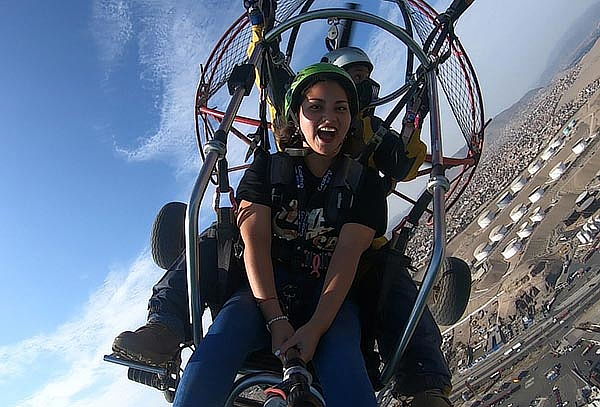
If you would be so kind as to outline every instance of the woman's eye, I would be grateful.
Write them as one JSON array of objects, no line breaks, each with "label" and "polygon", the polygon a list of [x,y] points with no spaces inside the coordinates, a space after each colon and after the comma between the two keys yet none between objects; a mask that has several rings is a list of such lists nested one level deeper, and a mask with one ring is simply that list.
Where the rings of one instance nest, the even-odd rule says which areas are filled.
[{"label": "woman's eye", "polygon": [[320,109],[322,107],[319,105],[312,105],[308,107],[310,108],[308,109],[315,111]]},{"label": "woman's eye", "polygon": [[338,109],[338,111],[343,112],[347,111],[349,109],[345,106],[339,106]]}]

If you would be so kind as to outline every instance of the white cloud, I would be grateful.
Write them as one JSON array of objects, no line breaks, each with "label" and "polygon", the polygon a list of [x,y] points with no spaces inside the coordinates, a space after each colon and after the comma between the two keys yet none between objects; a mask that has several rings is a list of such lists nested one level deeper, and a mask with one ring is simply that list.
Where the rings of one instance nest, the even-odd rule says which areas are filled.
[{"label": "white cloud", "polygon": [[92,28],[95,35],[100,60],[104,63],[107,68],[107,74],[109,74],[114,66],[118,63],[124,52],[125,47],[132,37],[132,32],[133,28],[130,13],[129,5],[125,1],[111,0],[99,0],[94,3],[93,12],[95,17],[93,21]]},{"label": "white cloud", "polygon": [[[34,337],[12,345],[0,347],[0,387],[13,387],[12,397],[22,398],[18,406],[42,406],[46,407],[87,406],[159,405],[164,399],[160,392],[130,381],[126,378],[126,368],[102,361],[103,354],[110,353],[112,340],[119,332],[129,329],[134,329],[145,322],[147,301],[151,294],[151,287],[163,272],[152,264],[149,253],[144,252],[129,268],[111,271],[104,283],[90,298],[80,315],[58,327],[54,332]],[[37,368],[50,378],[29,394],[20,394],[26,386],[18,386],[13,383],[29,382],[28,386],[34,386],[37,382],[33,375]],[[49,360],[53,360],[51,364],[43,365]]]},{"label": "white cloud", "polygon": [[194,100],[201,64],[205,61],[214,44],[224,29],[244,11],[240,2],[204,1],[200,4],[196,1],[188,0],[155,2],[150,0],[97,0],[94,10],[94,31],[101,53],[101,60],[107,64],[107,72],[117,68],[118,58],[130,41],[136,41],[137,47],[140,79],[157,91],[156,104],[157,113],[160,117],[157,130],[133,147],[123,146],[118,135],[115,149],[130,160],[162,159],[172,163],[179,173],[198,167],[194,128]]}]

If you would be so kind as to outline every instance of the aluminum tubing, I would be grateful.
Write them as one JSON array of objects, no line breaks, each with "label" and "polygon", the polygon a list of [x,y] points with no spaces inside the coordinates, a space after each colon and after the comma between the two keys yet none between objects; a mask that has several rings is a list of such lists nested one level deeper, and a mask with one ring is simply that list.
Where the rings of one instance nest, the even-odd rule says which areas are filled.
[{"label": "aluminum tubing", "polygon": [[429,68],[431,61],[413,38],[411,34],[404,29],[378,16],[362,11],[337,8],[328,8],[308,12],[292,17],[273,28],[266,34],[264,39],[267,43],[276,40],[281,34],[299,24],[319,19],[324,19],[332,17],[336,17],[342,19],[351,19],[356,21],[374,25],[383,29],[403,42],[419,60],[425,69]]},{"label": "aluminum tubing", "polygon": [[428,74],[429,99],[431,104],[430,130],[431,134],[432,156],[433,171],[428,187],[433,196],[433,216],[434,224],[432,253],[425,276],[420,288],[406,327],[394,353],[392,357],[385,367],[381,375],[381,381],[385,386],[395,372],[396,367],[407,347],[425,308],[428,296],[436,280],[437,275],[443,263],[445,251],[445,236],[446,232],[445,217],[445,193],[447,192],[448,184],[442,164],[442,146],[436,73],[432,70]]},{"label": "aluminum tubing", "polygon": [[210,179],[213,170],[219,157],[219,153],[215,151],[211,151],[206,157],[196,181],[187,208],[185,223],[186,239],[186,258],[188,289],[188,296],[194,344],[198,346],[203,336],[202,325],[202,309],[199,289],[200,285],[200,262],[198,246],[198,241],[199,229],[198,225],[199,209]]},{"label": "aluminum tubing", "polygon": [[[194,344],[198,346],[203,337],[202,322],[202,311],[200,293],[200,264],[198,240],[199,231],[198,222],[200,205],[205,194],[212,173],[218,160],[226,155],[227,136],[246,92],[243,86],[238,86],[233,93],[222,120],[215,134],[215,138],[206,144],[208,151],[194,186],[187,209],[185,222],[186,240],[186,258],[189,306]],[[249,59],[248,63],[256,65],[263,53],[263,46],[258,43]]]}]

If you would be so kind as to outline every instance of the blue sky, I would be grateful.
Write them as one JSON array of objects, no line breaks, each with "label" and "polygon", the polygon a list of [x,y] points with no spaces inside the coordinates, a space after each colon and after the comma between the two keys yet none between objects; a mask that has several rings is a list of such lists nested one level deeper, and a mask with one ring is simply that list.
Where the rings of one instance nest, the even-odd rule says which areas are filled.
[{"label": "blue sky", "polygon": [[[160,406],[162,395],[126,380],[124,369],[100,361],[117,332],[142,325],[151,286],[162,274],[151,262],[148,251],[151,224],[158,209],[169,200],[187,200],[197,165],[193,131],[193,101],[199,68],[222,30],[242,13],[241,1],[200,1],[100,0],[83,2],[73,0],[57,2],[28,1],[0,3],[0,110],[2,119],[0,177],[0,265],[4,287],[0,300],[0,377],[0,406],[127,406],[146,402]],[[593,0],[581,1],[576,8],[565,6],[559,0],[522,2],[511,0],[500,6],[481,0],[470,9],[457,30],[481,78],[489,117],[519,98],[536,81],[557,37]],[[375,36],[360,39],[377,64],[376,77],[387,87],[395,73],[384,38]],[[315,51],[299,49],[301,63],[312,62]],[[518,50],[510,46],[518,29],[522,45]],[[389,13],[389,2],[380,11]],[[531,61],[523,72],[523,60]],[[485,39],[480,36],[485,21]],[[522,71],[509,78],[506,73]]]},{"label": "blue sky", "polygon": [[[7,319],[4,326],[19,326],[14,330],[3,330],[3,340],[11,341],[50,329],[74,311],[73,304],[83,302],[104,279],[107,267],[119,260],[129,262],[146,244],[148,221],[161,201],[173,195],[178,186],[173,182],[172,169],[164,163],[139,162],[132,165],[115,151],[115,144],[131,144],[155,129],[159,118],[153,105],[155,89],[140,81],[134,47],[125,51],[120,68],[106,80],[106,68],[99,63],[90,26],[91,5],[74,1],[51,5],[42,1],[37,7],[25,7],[13,1],[3,6],[2,43],[2,102],[4,159],[1,164],[3,174],[11,174],[2,178],[3,209],[0,213],[3,232],[0,236],[3,273],[10,287],[20,287],[6,291],[2,299],[14,311],[2,317]],[[33,317],[43,309],[44,318]]]}]

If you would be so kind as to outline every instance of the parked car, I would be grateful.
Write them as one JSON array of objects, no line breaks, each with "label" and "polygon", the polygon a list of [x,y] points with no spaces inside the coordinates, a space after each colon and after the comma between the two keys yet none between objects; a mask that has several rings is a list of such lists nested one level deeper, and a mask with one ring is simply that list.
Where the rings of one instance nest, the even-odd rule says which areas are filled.
[{"label": "parked car", "polygon": [[557,379],[559,375],[559,373],[553,369],[546,374],[546,379],[549,381],[553,381]]}]

